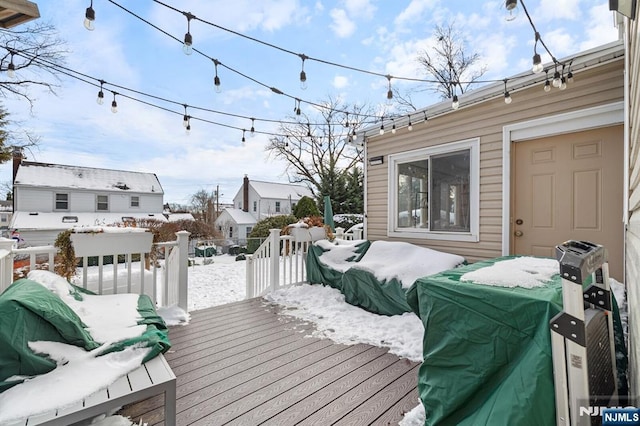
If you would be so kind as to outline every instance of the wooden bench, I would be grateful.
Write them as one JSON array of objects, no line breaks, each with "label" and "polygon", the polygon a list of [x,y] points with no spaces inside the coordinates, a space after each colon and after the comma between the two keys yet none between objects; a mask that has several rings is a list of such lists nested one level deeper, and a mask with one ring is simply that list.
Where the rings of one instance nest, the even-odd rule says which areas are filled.
[{"label": "wooden bench", "polygon": [[[118,408],[122,406],[164,393],[165,397],[165,426],[176,426],[176,377],[163,355],[158,356],[145,363],[125,376],[121,377],[108,387],[88,396],[82,401],[74,405],[68,406],[61,409],[26,418],[6,426],[29,426],[36,425],[59,426],[67,426],[77,422],[91,418]],[[50,391],[56,392],[55,388]]]}]

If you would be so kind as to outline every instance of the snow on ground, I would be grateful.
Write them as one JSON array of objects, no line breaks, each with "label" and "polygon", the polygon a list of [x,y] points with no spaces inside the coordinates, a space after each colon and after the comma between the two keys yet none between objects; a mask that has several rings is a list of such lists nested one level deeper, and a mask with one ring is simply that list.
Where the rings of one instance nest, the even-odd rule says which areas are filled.
[{"label": "snow on ground", "polygon": [[[422,346],[423,326],[418,317],[411,313],[390,317],[372,314],[346,303],[341,293],[333,288],[316,285],[303,285],[277,291],[265,297],[268,301],[286,306],[285,313],[316,324],[315,336],[329,338],[339,343],[348,344],[365,343],[389,348],[391,353],[416,361],[422,360]],[[76,357],[56,345],[36,344],[35,347],[57,359],[72,359],[50,373],[16,386],[12,389],[28,388],[30,397],[17,399],[9,390],[0,395],[0,413],[5,414],[5,407],[11,406],[12,413],[18,412],[23,415],[42,404],[32,404],[34,400],[42,401],[45,395],[54,399],[50,404],[63,404],[76,397],[78,393],[88,392],[102,381],[92,380],[87,383],[78,383],[77,377],[81,377],[88,367],[102,372],[103,381],[121,375],[125,371],[140,363],[140,350],[121,353],[120,359],[110,360],[106,356],[96,357],[91,354]],[[197,310],[242,300],[245,296],[246,261],[236,261],[234,256],[224,255],[206,259],[196,258],[195,265],[189,267],[189,311]],[[115,415],[98,417],[91,426],[133,426],[127,418]],[[417,400],[417,407],[406,415],[400,426],[424,425],[424,410]],[[611,280],[612,288],[621,308],[624,322],[626,318],[626,311],[622,309],[624,302],[624,289],[621,283]],[[45,276],[36,276],[43,284],[57,292],[64,287],[60,282]],[[173,324],[180,314],[171,309],[165,310],[158,310],[167,321]],[[77,309],[91,322],[91,316],[100,314],[98,308],[81,308]],[[51,389],[53,381],[60,392],[44,392],[38,393],[38,389]],[[378,256],[372,256],[371,262],[385,262]],[[115,331],[107,329],[100,331],[112,336]],[[507,274],[512,272],[494,272],[492,276]],[[532,266],[528,264],[521,267],[529,271]],[[103,362],[99,366],[95,362]]]}]

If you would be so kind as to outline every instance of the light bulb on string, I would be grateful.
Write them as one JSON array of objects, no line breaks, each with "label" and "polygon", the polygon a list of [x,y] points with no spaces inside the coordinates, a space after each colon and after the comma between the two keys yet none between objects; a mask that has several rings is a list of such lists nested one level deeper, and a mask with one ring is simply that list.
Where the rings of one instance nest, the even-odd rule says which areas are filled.
[{"label": "light bulb on string", "polygon": [[508,21],[512,21],[513,20],[518,16],[519,12],[518,4],[517,0],[506,0],[505,2],[505,6],[507,13],[504,18]]},{"label": "light bulb on string", "polygon": [[393,125],[392,123],[392,128],[391,133],[394,134],[396,133],[396,126],[394,121],[393,120],[392,118]]},{"label": "light bulb on string", "polygon": [[541,58],[539,54],[535,53],[533,57],[533,61],[532,72],[538,74],[542,72],[544,68],[541,62]]},{"label": "light bulb on string", "polygon": [[457,110],[459,107],[459,100],[457,94],[454,94],[453,98],[452,99],[452,109]]},{"label": "light bulb on string", "polygon": [[391,106],[393,97],[393,92],[391,88],[391,80],[392,76],[390,75],[386,75],[386,77],[388,81],[388,89],[386,97],[387,99],[386,103]]},{"label": "light bulb on string", "polygon": [[220,93],[221,91],[221,84],[220,79],[218,75],[218,66],[220,63],[217,59],[213,59],[215,69],[214,84],[214,89],[216,93]]},{"label": "light bulb on string", "polygon": [[552,83],[553,87],[559,88],[561,84],[560,72],[556,69],[554,73],[553,79]]},{"label": "light bulb on string", "polygon": [[113,100],[111,106],[111,112],[114,113],[114,114],[118,112],[118,106],[116,101],[116,97],[117,93],[116,92],[112,92],[113,94]]},{"label": "light bulb on string", "polygon": [[355,126],[354,128],[351,135],[353,140],[356,141],[357,139],[357,134],[355,130]]},{"label": "light bulb on string", "polygon": [[380,135],[384,135],[385,131],[384,128],[384,124],[382,123],[380,127],[379,133]]},{"label": "light bulb on string", "polygon": [[187,106],[188,105],[184,104],[184,110],[185,110],[183,118],[183,127],[186,128],[189,126],[189,117],[187,114]]},{"label": "light bulb on string", "polygon": [[187,118],[186,123],[187,123],[185,127],[185,132],[188,136],[190,133],[191,129],[190,120],[190,116],[185,117]]},{"label": "light bulb on string", "polygon": [[100,88],[97,96],[96,101],[98,105],[103,105],[104,101],[104,99],[103,84],[106,83],[102,80],[100,80]]},{"label": "light bulb on string", "polygon": [[13,62],[13,57],[8,65],[7,70],[7,76],[12,79],[15,79],[16,77],[15,70],[15,66]]},{"label": "light bulb on string", "polygon": [[92,31],[95,29],[94,23],[95,19],[95,12],[92,6],[93,5],[93,1],[91,0],[90,5],[86,10],[85,13],[84,26],[87,30]]},{"label": "light bulb on string", "polygon": [[561,81],[559,88],[561,90],[565,90],[567,86],[565,77],[563,76],[562,76],[560,81]]},{"label": "light bulb on string", "polygon": [[255,118],[251,118],[251,124],[250,133],[250,137],[255,137],[254,119]]},{"label": "light bulb on string", "polygon": [[567,83],[573,83],[574,79],[574,76],[570,68],[567,74]]},{"label": "light bulb on string", "polygon": [[301,71],[299,77],[300,83],[300,87],[302,90],[306,90],[308,86],[307,83],[307,78],[305,70],[304,72],[304,68],[305,60],[309,57],[304,54],[299,54],[300,59],[301,58],[302,62],[302,66]]},{"label": "light bulb on string", "polygon": [[505,78],[504,83],[504,88],[505,86],[504,95],[504,100],[505,104],[510,104],[512,101],[512,99],[508,90],[507,89],[507,81]]},{"label": "light bulb on string", "polygon": [[545,70],[545,74],[546,74],[545,78],[545,82],[543,88],[543,89],[545,92],[549,92],[551,89],[551,83],[549,79],[548,72],[548,70]]},{"label": "light bulb on string", "polygon": [[191,19],[195,18],[195,16],[188,12],[184,13],[183,11],[183,13],[187,19],[188,25],[187,32],[184,37],[183,50],[183,52],[187,55],[191,55],[193,51],[192,45],[193,41],[192,35],[190,33],[190,23]]},{"label": "light bulb on string", "polygon": [[407,129],[408,131],[412,131],[413,130],[412,121],[411,123],[411,118],[412,117],[408,116],[408,124]]},{"label": "light bulb on string", "polygon": [[246,142],[245,135],[245,129],[243,129],[242,132],[242,138],[241,140],[243,144]]}]

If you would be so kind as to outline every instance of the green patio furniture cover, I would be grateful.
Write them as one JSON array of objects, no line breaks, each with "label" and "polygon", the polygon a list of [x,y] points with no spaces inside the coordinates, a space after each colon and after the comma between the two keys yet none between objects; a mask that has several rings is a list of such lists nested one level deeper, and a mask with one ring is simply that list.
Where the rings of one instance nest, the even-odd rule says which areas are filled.
[{"label": "green patio furniture cover", "polygon": [[[342,291],[342,280],[343,272],[330,267],[320,261],[320,256],[328,250],[314,244],[309,246],[306,262],[307,281],[312,284],[324,284]],[[362,258],[372,243],[368,240],[364,240],[356,245],[353,256],[343,260],[346,262],[357,262]]]},{"label": "green patio furniture cover", "polygon": [[[56,363],[45,356],[34,353],[28,346],[29,341],[50,341],[70,344],[91,350],[100,346],[85,329],[85,326],[75,312],[54,293],[39,283],[26,279],[20,279],[15,282],[0,295],[0,393],[21,382],[7,379],[13,376],[32,376],[46,373],[56,368]],[[162,318],[157,315],[151,299],[145,295],[140,295],[138,302],[138,311],[142,317],[138,324],[147,324],[146,330],[141,336],[121,341],[109,346],[101,355],[122,349],[127,346],[141,343],[152,349],[143,361],[148,361],[160,353],[166,352],[170,347],[167,328]],[[83,293],[90,293],[80,288],[73,287],[76,291],[74,297],[81,298]]]},{"label": "green patio furniture cover", "polygon": [[[412,309],[421,319],[425,327],[423,362],[419,370],[418,387],[420,398],[425,408],[426,418],[425,425],[528,425],[535,426],[555,424],[555,401],[549,320],[562,310],[562,284],[558,274],[549,284],[531,289],[516,287],[498,287],[459,281],[462,274],[514,257],[503,257],[496,259],[474,263],[417,280],[407,292],[407,300]],[[618,378],[627,376],[620,369],[626,370],[626,356],[619,314],[614,297],[614,319],[616,326],[616,349],[618,361]],[[622,379],[619,387],[626,387],[626,379]]]}]

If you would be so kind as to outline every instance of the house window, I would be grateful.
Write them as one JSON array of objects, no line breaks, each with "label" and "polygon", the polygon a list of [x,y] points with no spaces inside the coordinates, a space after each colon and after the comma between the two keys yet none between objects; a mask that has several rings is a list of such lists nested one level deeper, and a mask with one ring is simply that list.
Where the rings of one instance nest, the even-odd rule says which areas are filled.
[{"label": "house window", "polygon": [[389,156],[389,165],[390,198],[393,202],[389,204],[389,234],[396,236],[468,241],[477,241],[479,217],[478,199],[479,195],[479,139],[452,143]]},{"label": "house window", "polygon": [[109,209],[108,196],[106,195],[97,195],[96,200],[97,204],[96,205],[96,210],[99,211],[108,211]]},{"label": "house window", "polygon": [[55,196],[55,210],[69,210],[69,194],[65,193],[56,193]]},{"label": "house window", "polygon": [[250,226],[246,227],[246,238],[249,238],[250,234],[252,230],[252,227],[248,227]]},{"label": "house window", "polygon": [[276,213],[280,213],[281,211],[281,205],[280,201],[276,201],[275,204],[275,211]]},{"label": "house window", "polygon": [[134,208],[138,208],[140,205],[140,197],[138,196],[131,196],[130,199],[130,207]]},{"label": "house window", "polygon": [[8,222],[8,220],[7,215],[4,215],[4,214],[0,216],[0,222],[4,223]]},{"label": "house window", "polygon": [[257,201],[253,201],[253,211],[256,212],[257,210]]},{"label": "house window", "polygon": [[231,225],[229,228],[229,238],[232,238],[233,236],[233,228]]}]

